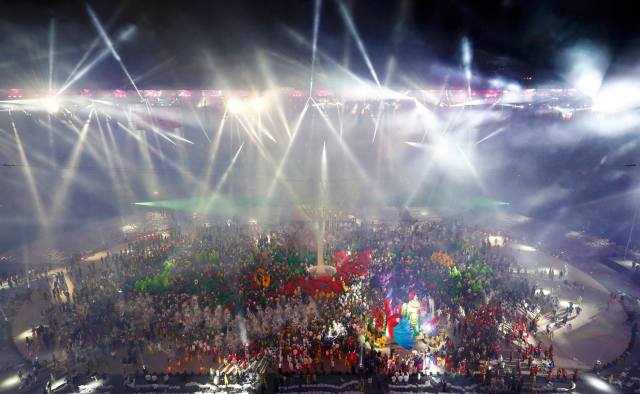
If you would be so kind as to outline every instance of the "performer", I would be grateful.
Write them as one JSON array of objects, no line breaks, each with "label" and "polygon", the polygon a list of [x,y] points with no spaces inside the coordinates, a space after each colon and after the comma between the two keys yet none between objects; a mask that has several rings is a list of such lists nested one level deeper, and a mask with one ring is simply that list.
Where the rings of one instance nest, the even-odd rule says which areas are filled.
[{"label": "performer", "polygon": [[412,291],[409,293],[410,301],[403,305],[403,310],[402,315],[407,318],[412,329],[414,333],[414,335],[418,335],[420,327],[419,322],[419,314],[421,305],[418,299],[418,297],[415,291]]}]

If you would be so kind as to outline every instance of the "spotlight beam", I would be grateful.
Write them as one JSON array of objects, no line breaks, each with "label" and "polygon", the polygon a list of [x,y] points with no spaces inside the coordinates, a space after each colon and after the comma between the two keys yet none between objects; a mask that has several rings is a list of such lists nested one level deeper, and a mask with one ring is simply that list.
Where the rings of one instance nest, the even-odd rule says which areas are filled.
[{"label": "spotlight beam", "polygon": [[209,186],[209,180],[212,174],[216,159],[217,154],[220,144],[221,138],[224,128],[225,123],[228,115],[228,112],[225,110],[219,125],[212,145],[211,146],[208,157],[209,157],[209,161],[205,175],[202,180],[201,187],[201,192],[198,194],[203,194],[207,190]]},{"label": "spotlight beam", "polygon": [[26,154],[16,125],[11,112],[9,112],[9,116],[20,158],[23,165],[23,172],[27,181],[27,184],[36,209],[39,221],[44,224],[45,217],[44,209],[29,163],[29,161]]},{"label": "spotlight beam", "polygon": [[226,181],[235,163],[239,156],[239,155],[243,148],[244,144],[244,142],[243,142],[238,149],[232,159],[227,168],[223,174],[215,188],[214,193],[215,194],[219,193],[222,187]]},{"label": "spotlight beam", "polygon": [[263,156],[265,155],[264,150],[264,145],[255,129],[250,122],[246,121],[243,117],[237,115],[235,119],[242,129],[258,149]]},{"label": "spotlight beam", "polygon": [[[355,155],[347,145],[341,138],[338,132],[324,111],[317,104],[316,107],[322,118],[331,132],[339,143],[341,148],[348,158],[354,165],[356,169],[363,179],[372,187],[374,196],[380,197],[380,191],[370,177],[366,172],[361,164],[357,159]],[[315,100],[311,100],[315,103]]]},{"label": "spotlight beam", "polygon": [[[321,56],[324,60],[328,61],[347,76],[355,82],[360,87],[367,88],[371,85],[358,76],[343,65],[336,61],[332,57],[321,50],[317,49],[316,51],[317,55]],[[297,32],[292,29],[285,29],[286,33],[290,35],[296,42],[305,46],[308,48],[312,48],[312,43],[307,39]]]},{"label": "spotlight beam", "polygon": [[472,53],[470,41],[467,37],[464,37],[462,41],[462,57],[463,65],[465,73],[465,78],[467,82],[467,86],[468,100],[471,100],[471,83],[472,75],[471,71]]},{"label": "spotlight beam", "polygon": [[138,82],[159,71],[170,65],[175,64],[175,58],[168,58],[156,64],[152,67],[146,70],[141,73],[134,76],[134,81]]},{"label": "spotlight beam", "polygon": [[114,58],[119,64],[132,85],[138,94],[141,99],[144,99],[135,82],[128,71],[123,62],[121,58],[117,52],[111,40],[107,34],[94,11],[88,3],[85,3],[87,10],[92,22],[108,48]]},{"label": "spotlight beam", "polygon": [[55,19],[51,19],[49,29],[49,79],[48,94],[50,95],[52,94],[53,82],[54,54],[55,28]]},{"label": "spotlight beam", "polygon": [[[174,145],[176,145],[175,141],[174,141],[167,135],[162,131],[157,128],[153,123],[143,119],[138,113],[134,113],[131,109],[128,113],[123,108],[123,112],[129,123],[132,127],[135,119],[135,123],[139,123],[145,127],[149,129],[158,135],[159,135],[167,141]],[[153,117],[150,106],[145,106],[145,108],[149,117]]]},{"label": "spotlight beam", "polygon": [[162,152],[158,149],[148,144],[142,137],[138,135],[123,124],[121,122],[117,122],[118,126],[124,130],[140,143],[145,144],[150,153],[154,154],[158,158],[162,161],[160,162],[167,164],[181,175],[190,181],[197,184],[199,181],[197,177],[192,174],[181,167],[172,160],[167,159]]},{"label": "spotlight beam", "polygon": [[[390,56],[388,59],[385,72],[384,86],[388,85],[395,70],[396,64],[396,60],[395,56]],[[372,139],[372,144],[375,143],[376,136],[379,129],[380,122],[383,115],[383,110],[385,103],[384,99],[379,102],[377,114],[375,118],[375,122],[374,131]],[[394,41],[400,40],[395,37],[400,35],[399,31],[401,30],[400,25],[400,21],[398,21],[396,27],[396,34],[394,34]],[[405,3],[407,2],[403,2],[403,9],[406,8]]]},{"label": "spotlight beam", "polygon": [[165,132],[167,136],[168,136],[177,140],[188,143],[189,144],[194,145],[194,142],[191,141],[175,133]]},{"label": "spotlight beam", "polygon": [[228,178],[244,145],[244,143],[242,143],[236,152],[234,156],[228,165],[220,179],[216,185],[215,189],[211,195],[208,199],[205,205],[205,212],[207,212],[212,204],[218,196],[220,191]]},{"label": "spotlight beam", "polygon": [[[275,173],[281,175],[283,167],[283,164],[293,143],[293,139],[289,141],[285,154],[280,164],[276,167],[273,157],[269,154],[269,150],[266,150],[253,125],[250,119],[246,118],[241,112],[236,111],[237,115],[233,119],[237,121],[237,123],[246,133],[253,143],[261,157],[266,160],[267,163],[270,164]],[[270,201],[270,197],[275,189],[275,185],[280,182],[294,202],[298,203],[299,199],[291,185],[282,176],[276,176],[270,185],[268,194],[265,200],[265,206]],[[294,128],[294,135],[300,127],[306,111],[309,100],[308,98],[305,106]],[[275,140],[265,128],[267,136],[275,142]]]},{"label": "spotlight beam", "polygon": [[311,64],[310,75],[309,96],[312,96],[313,89],[313,85],[315,69],[316,55],[319,29],[322,0],[315,0],[314,3],[313,33],[312,50],[312,55]]},{"label": "spotlight beam", "polygon": [[[65,82],[61,85],[66,85],[69,81],[74,75],[77,70],[82,66],[89,56],[98,45],[101,39],[98,35],[91,43],[88,47],[81,58],[76,64],[73,69],[69,74]],[[130,33],[135,30],[135,26],[128,26],[123,32],[116,37],[116,44],[127,38]],[[112,21],[120,14],[123,9],[122,4],[114,13],[106,25],[111,25]],[[108,48],[106,51],[108,52]]]},{"label": "spotlight beam", "polygon": [[322,209],[326,206],[327,202],[328,190],[328,164],[326,148],[326,142],[327,141],[323,142],[323,146],[321,158],[321,174],[320,191],[319,196],[320,194],[319,208]]},{"label": "spotlight beam", "polygon": [[[71,171],[64,174],[61,182],[54,195],[50,209],[50,215],[54,217],[61,213],[62,204],[66,201],[66,197],[69,191],[69,186],[76,174],[76,171]],[[92,117],[95,110],[92,108],[82,128],[78,139],[74,146],[72,151],[64,167],[76,168],[85,144],[87,134],[89,130]]]},{"label": "spotlight beam", "polygon": [[488,195],[489,193],[481,179],[479,174],[467,155],[457,143],[454,143],[456,148],[460,154],[463,159],[469,170],[472,174],[477,184],[482,191],[484,195]]},{"label": "spotlight beam", "polygon": [[[109,138],[108,144],[110,144],[110,151],[114,153],[115,161],[120,162],[124,162],[122,156],[117,148],[117,145],[109,117],[103,113]],[[117,172],[121,183],[125,185],[126,191],[128,196],[133,196],[134,194],[128,182],[126,183],[127,175],[124,168],[120,168]]]},{"label": "spotlight beam", "polygon": [[[96,113],[96,120],[100,136],[100,140],[108,168],[106,169],[112,186],[115,191],[116,197],[118,202],[124,201],[125,199],[122,195],[120,190],[117,186],[122,183],[128,186],[126,180],[121,181],[119,178],[118,170],[115,166],[113,158],[114,154],[110,148],[106,138],[104,129],[98,113]],[[122,213],[121,204],[117,204],[116,208],[122,220]],[[128,192],[131,194],[129,188]]]},{"label": "spotlight beam", "polygon": [[[287,181],[284,177],[280,177],[273,180],[269,190],[272,190],[272,187],[278,182],[282,184],[286,191],[295,203],[299,205],[300,203],[300,199],[291,185]],[[265,150],[262,143],[258,140],[254,145],[257,149],[263,159],[270,165],[272,170],[277,173],[278,169],[276,167],[273,157],[269,154],[269,150]],[[264,208],[270,200],[269,194],[264,201]],[[300,123],[296,124],[296,130],[300,128]],[[288,145],[287,152],[291,146],[292,145]],[[240,124],[244,129],[244,125]],[[251,138],[251,134],[249,133],[249,137]],[[302,117],[298,119],[301,121]]]},{"label": "spotlight beam", "polygon": [[[0,148],[4,148],[0,152],[5,157],[10,157],[14,150],[9,147],[15,142],[15,137],[4,130],[0,129]],[[57,165],[51,158],[44,155],[43,153],[36,150],[32,150],[28,152],[36,163],[41,163],[43,167],[47,168],[56,167]],[[22,164],[2,163],[6,167],[22,167]],[[38,164],[28,163],[32,167],[38,167]],[[39,123],[46,127],[46,124],[40,120]],[[13,126],[12,129],[13,132]]]},{"label": "spotlight beam", "polygon": [[270,186],[267,193],[266,200],[268,203],[271,199],[275,190],[275,186],[277,182],[281,180],[283,171],[296,137],[298,134],[300,127],[309,107],[310,102],[311,98],[308,98],[303,109],[300,114],[292,131],[292,136],[290,140],[283,156],[275,172],[274,177]]},{"label": "spotlight beam", "polygon": [[116,122],[117,124],[121,128],[131,136],[138,141],[142,142],[142,138],[137,134],[126,126],[120,122]]},{"label": "spotlight beam", "polygon": [[[92,48],[90,48],[85,55],[71,73],[61,88],[57,91],[56,96],[62,93],[83,77],[96,65],[106,58],[111,53],[110,49],[107,48],[103,50],[88,64],[78,71],[79,68],[85,60],[84,58],[88,56]],[[124,40],[128,37],[135,31],[135,27],[132,26],[128,28],[117,38],[116,43],[118,43]],[[96,42],[99,42],[100,38],[96,38]]]},{"label": "spotlight beam", "polygon": [[[282,124],[287,135],[290,141],[292,136],[284,110],[281,102],[278,96],[274,96],[272,101],[276,110],[281,123]],[[267,83],[270,88],[275,89],[276,86],[273,80],[271,70],[270,70],[266,61],[263,56],[258,56],[258,64],[260,68],[262,74]]]},{"label": "spotlight beam", "polygon": [[191,104],[189,107],[200,129],[209,143],[211,143],[211,140],[203,125],[201,120],[196,111]]},{"label": "spotlight beam", "polygon": [[483,142],[501,133],[506,130],[506,126],[503,126],[492,132],[483,138],[476,142],[476,145],[478,145]]},{"label": "spotlight beam", "polygon": [[[75,124],[71,121],[62,121],[61,123],[74,132],[78,138],[82,138],[82,134],[83,122],[76,118],[78,125]],[[85,143],[88,154],[98,163],[100,163],[102,159],[102,155],[99,153],[98,149],[94,147],[90,142]],[[59,138],[62,138],[72,146],[77,143],[77,140],[68,136],[63,135],[61,132],[52,127],[50,130]],[[57,163],[53,163],[52,166],[58,167]],[[39,123],[44,125],[44,121]]]},{"label": "spotlight beam", "polygon": [[[72,70],[67,77],[67,78],[62,85],[62,86],[66,86],[69,81],[73,78],[75,74],[82,65],[83,64],[100,42],[100,37],[96,37],[92,42],[83,55],[76,65]],[[105,51],[108,53],[108,50]]]},{"label": "spotlight beam", "polygon": [[425,180],[426,180],[434,165],[434,160],[430,160],[415,185],[415,186],[407,198],[404,204],[405,208],[410,206],[421,188]]},{"label": "spotlight beam", "polygon": [[[136,145],[141,156],[146,166],[153,169],[153,162],[150,154],[151,146],[147,140],[145,132],[141,131],[139,134],[140,139],[137,141],[141,142]],[[158,181],[155,173],[150,175],[151,176],[145,177],[143,181],[147,190],[158,190]],[[128,118],[130,127],[134,128],[133,127],[132,116]],[[153,136],[157,138],[157,133]]]},{"label": "spotlight beam", "polygon": [[338,4],[340,13],[345,23],[355,41],[362,56],[372,76],[378,87],[381,87],[378,77],[372,64],[367,53],[362,40],[357,30],[354,22],[343,0],[338,0]]},{"label": "spotlight beam", "polygon": [[[140,135],[129,128],[120,122],[116,123],[139,143],[139,147],[142,157],[150,168],[154,167],[153,163],[149,154],[150,153],[159,159],[162,165],[168,165],[187,180],[195,184],[202,182],[191,173],[185,170],[185,169],[166,157],[159,146],[157,148],[151,145],[144,136],[144,132],[141,132]],[[157,190],[157,180],[154,179],[150,179],[150,184],[146,185],[149,190]],[[110,124],[108,122],[109,131],[111,132]],[[152,135],[157,136],[157,131]],[[175,145],[175,142],[171,141],[171,143]],[[156,138],[156,143],[158,142]]]},{"label": "spotlight beam", "polygon": [[631,241],[637,218],[639,209],[640,209],[640,204],[637,204],[635,210],[632,220],[631,224],[627,241],[625,247],[623,259],[626,260],[627,256],[627,255]]}]

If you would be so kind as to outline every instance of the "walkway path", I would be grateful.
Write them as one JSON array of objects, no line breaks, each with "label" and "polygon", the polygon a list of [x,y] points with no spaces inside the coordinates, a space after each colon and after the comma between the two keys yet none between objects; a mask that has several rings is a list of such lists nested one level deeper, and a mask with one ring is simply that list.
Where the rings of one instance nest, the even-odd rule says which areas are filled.
[{"label": "walkway path", "polygon": [[[536,337],[547,346],[553,342],[557,367],[589,369],[597,359],[604,363],[614,360],[624,351],[630,339],[631,332],[629,326],[625,324],[626,314],[619,304],[612,304],[607,310],[607,303],[610,292],[592,277],[575,266],[569,265],[568,282],[578,282],[578,287],[566,284],[558,279],[552,281],[546,274],[536,280],[537,286],[552,292],[560,299],[560,308],[565,307],[571,302],[577,303],[578,297],[582,297],[582,313],[563,327],[554,330],[552,342],[546,334],[540,334]],[[558,278],[558,272],[564,267],[565,262],[549,255],[514,243],[509,248],[509,253],[513,254],[519,263],[531,271],[554,269]],[[548,320],[543,319],[540,323],[541,332],[543,332]]]}]

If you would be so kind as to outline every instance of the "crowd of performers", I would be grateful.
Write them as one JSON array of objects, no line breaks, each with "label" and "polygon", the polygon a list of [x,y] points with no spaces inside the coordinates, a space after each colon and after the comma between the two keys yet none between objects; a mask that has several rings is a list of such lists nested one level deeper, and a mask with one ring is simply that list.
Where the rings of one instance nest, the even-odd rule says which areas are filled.
[{"label": "crowd of performers", "polygon": [[[434,370],[474,377],[482,383],[516,388],[524,372],[564,375],[553,366],[553,348],[534,347],[527,338],[537,325],[521,307],[539,302],[534,289],[511,256],[489,242],[483,229],[466,227],[453,221],[387,224],[364,224],[353,221],[333,226],[327,231],[327,254],[338,271],[331,277],[310,277],[306,269],[314,263],[315,237],[306,224],[289,224],[267,229],[224,225],[204,226],[193,231],[159,234],[132,243],[118,253],[110,253],[92,263],[77,261],[65,273],[57,275],[46,297],[52,302],[44,314],[46,345],[57,350],[56,363],[86,365],[95,371],[117,363],[126,373],[139,368],[155,369],[156,375],[186,372],[216,375],[216,380],[229,378],[220,374],[233,368],[239,374],[245,366],[265,357],[281,375],[304,375],[310,380],[322,373],[347,372],[384,376],[393,381]],[[29,346],[34,356],[43,350],[37,334]]]}]

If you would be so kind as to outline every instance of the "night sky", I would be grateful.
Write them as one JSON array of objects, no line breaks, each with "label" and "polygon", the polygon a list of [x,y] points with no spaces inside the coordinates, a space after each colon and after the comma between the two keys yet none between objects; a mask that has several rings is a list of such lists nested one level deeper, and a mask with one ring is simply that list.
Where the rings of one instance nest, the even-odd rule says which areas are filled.
[{"label": "night sky", "polygon": [[[388,56],[395,55],[399,62],[391,83],[401,85],[403,74],[422,84],[439,84],[460,68],[460,44],[462,37],[467,36],[473,45],[473,70],[488,77],[499,75],[516,80],[525,75],[534,75],[534,82],[563,81],[558,61],[564,50],[575,45],[587,44],[596,46],[611,55],[611,73],[635,60],[639,33],[631,2],[615,1],[433,1],[378,1],[346,0],[376,71],[383,76]],[[135,35],[116,46],[126,65],[142,87],[202,88],[229,85],[240,87],[259,86],[264,81],[259,72],[257,57],[266,57],[275,67],[278,81],[290,86],[304,86],[308,77],[310,50],[292,38],[291,31],[311,41],[314,1],[109,1],[89,1],[113,38],[130,26],[136,27]],[[97,36],[83,1],[2,0],[0,4],[0,87],[28,87],[48,80],[49,23],[55,18],[56,38],[55,80],[63,80]],[[323,0],[318,48],[361,76],[370,76],[363,60],[346,30],[335,0]],[[109,56],[81,81],[77,87],[127,87],[124,75],[115,61]],[[323,71],[323,60],[319,59],[319,74]]]}]

